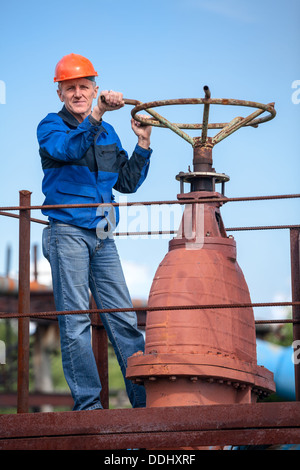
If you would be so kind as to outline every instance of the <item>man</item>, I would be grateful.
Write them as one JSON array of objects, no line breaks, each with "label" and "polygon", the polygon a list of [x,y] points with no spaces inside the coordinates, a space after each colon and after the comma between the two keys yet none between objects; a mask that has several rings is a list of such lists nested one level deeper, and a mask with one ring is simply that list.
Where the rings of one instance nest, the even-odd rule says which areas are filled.
[{"label": "man", "polygon": [[[102,203],[111,203],[114,199],[112,188],[124,193],[134,193],[147,177],[151,152],[150,146],[151,126],[142,126],[132,119],[132,128],[139,140],[130,159],[111,125],[101,119],[106,112],[119,109],[124,105],[123,94],[112,91],[102,91],[93,110],[91,106],[99,91],[94,79],[98,74],[89,60],[79,54],[70,54],[61,58],[56,67],[54,81],[58,83],[57,93],[64,105],[60,113],[50,113],[39,124],[37,133],[44,176],[42,188],[45,195],[44,205]],[[89,306],[89,287],[99,309],[114,308],[133,308],[113,238],[110,234],[109,213],[101,207],[97,208],[65,208],[43,209],[43,213],[49,217],[50,224],[43,231],[43,252],[51,265],[54,297],[57,311],[87,310]],[[74,410],[102,409],[100,398],[101,385],[91,345],[89,314],[85,314],[59,315],[62,357],[64,373],[74,399]],[[101,315],[101,319],[116,353],[124,378],[129,399],[133,407],[145,407],[145,391],[143,386],[133,384],[125,378],[128,357],[144,347],[144,339],[137,327],[136,314],[132,312]],[[119,214],[116,210],[115,218],[117,223]]]}]

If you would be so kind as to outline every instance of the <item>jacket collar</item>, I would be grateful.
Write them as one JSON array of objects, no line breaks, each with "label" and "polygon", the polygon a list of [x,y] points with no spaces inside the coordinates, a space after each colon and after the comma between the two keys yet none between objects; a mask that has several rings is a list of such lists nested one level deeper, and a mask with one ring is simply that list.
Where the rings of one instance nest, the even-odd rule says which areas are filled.
[{"label": "jacket collar", "polygon": [[[67,109],[64,105],[60,112],[58,114],[68,126],[69,127],[74,129],[77,128],[80,123],[79,122]],[[99,129],[100,133],[103,132],[107,133],[106,129],[100,124]]]},{"label": "jacket collar", "polygon": [[64,105],[60,112],[58,114],[63,120],[67,125],[73,128],[77,128],[78,124],[79,126],[79,121],[70,113]]}]

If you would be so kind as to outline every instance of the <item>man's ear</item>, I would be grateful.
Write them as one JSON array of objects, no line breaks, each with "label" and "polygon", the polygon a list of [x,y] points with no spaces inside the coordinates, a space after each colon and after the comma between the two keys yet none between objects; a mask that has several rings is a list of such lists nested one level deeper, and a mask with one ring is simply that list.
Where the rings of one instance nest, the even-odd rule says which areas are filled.
[{"label": "man's ear", "polygon": [[99,87],[100,86],[95,86],[94,89],[94,95],[93,99],[97,98]]},{"label": "man's ear", "polygon": [[63,99],[61,90],[58,88],[57,91],[57,93],[61,102],[64,102],[64,99]]}]

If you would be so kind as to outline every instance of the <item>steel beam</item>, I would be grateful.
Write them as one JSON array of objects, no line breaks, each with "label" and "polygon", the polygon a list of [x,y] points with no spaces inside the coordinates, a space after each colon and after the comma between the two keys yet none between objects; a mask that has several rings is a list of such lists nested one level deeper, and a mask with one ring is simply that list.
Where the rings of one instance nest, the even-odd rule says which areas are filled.
[{"label": "steel beam", "polygon": [[153,408],[114,410],[64,412],[58,413],[43,413],[8,415],[0,415],[0,450],[11,449],[52,449],[124,449],[133,448],[146,449],[173,448],[203,446],[300,444],[300,405],[297,401],[287,403],[270,403],[200,406]]}]

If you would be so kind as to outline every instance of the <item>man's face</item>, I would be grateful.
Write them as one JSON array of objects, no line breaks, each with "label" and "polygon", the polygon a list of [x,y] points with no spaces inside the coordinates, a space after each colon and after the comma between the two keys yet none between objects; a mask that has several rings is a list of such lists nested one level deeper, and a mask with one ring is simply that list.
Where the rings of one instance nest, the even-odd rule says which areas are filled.
[{"label": "man's face", "polygon": [[98,90],[98,86],[95,86],[95,83],[88,79],[84,78],[80,78],[63,81],[61,82],[57,91],[58,95],[60,99],[65,105],[68,111],[81,123],[91,112],[92,104],[93,100],[97,97]]}]

